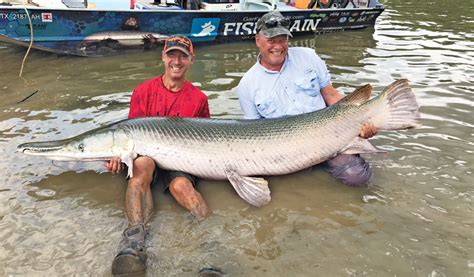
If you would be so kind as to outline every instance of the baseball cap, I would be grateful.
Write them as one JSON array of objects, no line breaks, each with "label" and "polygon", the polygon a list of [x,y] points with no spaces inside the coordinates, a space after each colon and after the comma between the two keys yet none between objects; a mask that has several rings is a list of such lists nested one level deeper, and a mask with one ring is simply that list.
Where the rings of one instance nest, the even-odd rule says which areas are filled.
[{"label": "baseball cap", "polygon": [[286,18],[278,11],[272,11],[263,15],[257,22],[257,33],[262,31],[263,35],[268,38],[272,38],[279,35],[287,35],[291,37],[293,36],[289,30],[290,20]]},{"label": "baseball cap", "polygon": [[167,39],[166,39],[164,47],[163,52],[166,53],[174,49],[179,50],[185,53],[189,56],[193,56],[194,54],[193,45],[190,39],[184,36],[176,35],[177,36],[172,36]]}]

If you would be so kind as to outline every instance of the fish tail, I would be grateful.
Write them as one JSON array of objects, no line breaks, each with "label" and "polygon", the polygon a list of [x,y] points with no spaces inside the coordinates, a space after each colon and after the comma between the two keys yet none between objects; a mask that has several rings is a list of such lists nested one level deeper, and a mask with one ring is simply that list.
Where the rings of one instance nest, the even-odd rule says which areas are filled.
[{"label": "fish tail", "polygon": [[370,121],[373,124],[379,129],[384,130],[397,130],[415,128],[421,126],[419,123],[420,116],[419,109],[415,96],[411,88],[406,79],[401,79],[394,82],[383,90],[384,91],[378,96],[367,103],[376,102],[379,108],[374,109]]}]

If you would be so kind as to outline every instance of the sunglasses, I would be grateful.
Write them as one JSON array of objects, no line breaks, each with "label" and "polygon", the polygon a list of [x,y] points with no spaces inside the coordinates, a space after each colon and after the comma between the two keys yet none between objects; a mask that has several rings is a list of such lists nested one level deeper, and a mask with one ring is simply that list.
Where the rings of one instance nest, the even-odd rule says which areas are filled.
[{"label": "sunglasses", "polygon": [[[274,28],[278,26],[283,27],[288,29],[290,22],[287,18],[280,18],[272,17],[270,18],[264,22],[266,29]],[[263,26],[257,31],[257,32],[261,30]]]}]

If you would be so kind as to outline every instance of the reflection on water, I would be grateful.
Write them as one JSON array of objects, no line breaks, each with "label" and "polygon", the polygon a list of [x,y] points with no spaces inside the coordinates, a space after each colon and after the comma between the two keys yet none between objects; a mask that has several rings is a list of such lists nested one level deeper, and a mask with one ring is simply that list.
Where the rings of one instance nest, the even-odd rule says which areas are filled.
[{"label": "reflection on water", "polygon": [[[201,267],[216,266],[231,276],[311,276],[316,275],[339,276],[367,275],[380,276],[470,276],[474,274],[472,203],[474,199],[472,169],[474,148],[472,107],[474,103],[473,85],[474,67],[474,14],[469,1],[456,3],[437,0],[427,7],[420,1],[386,0],[386,9],[373,29],[294,38],[291,45],[314,48],[323,58],[331,72],[333,83],[342,93],[348,93],[358,86],[371,82],[375,95],[395,79],[408,77],[421,107],[423,128],[404,132],[382,132],[371,141],[390,154],[367,156],[376,174],[368,188],[357,189],[340,185],[321,169],[269,178],[273,201],[269,205],[259,209],[249,206],[238,198],[229,183],[204,181],[198,186],[214,212],[209,219],[199,224],[159,188],[153,188],[156,212],[151,225],[149,276],[195,276]],[[0,71],[0,152],[4,158],[0,160],[2,180],[0,188],[0,275],[65,275],[82,273],[86,275],[110,275],[110,263],[125,223],[123,209],[126,181],[121,177],[105,173],[100,163],[60,163],[15,153],[16,145],[27,141],[65,138],[125,118],[131,91],[138,83],[163,71],[158,52],[133,53],[121,56],[92,59],[61,56],[33,51],[29,56],[22,79],[17,77],[25,49],[1,44],[0,49],[2,60]],[[234,89],[246,70],[257,60],[257,50],[252,42],[198,47],[195,63],[188,77],[209,96],[213,117],[233,118],[242,116]],[[32,98],[19,102],[36,91]]]}]

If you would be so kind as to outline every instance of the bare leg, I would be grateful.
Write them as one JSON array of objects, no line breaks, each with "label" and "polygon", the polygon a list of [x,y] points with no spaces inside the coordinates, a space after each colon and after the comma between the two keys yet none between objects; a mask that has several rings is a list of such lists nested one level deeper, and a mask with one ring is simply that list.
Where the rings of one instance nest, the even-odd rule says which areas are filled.
[{"label": "bare leg", "polygon": [[141,223],[146,224],[153,212],[153,204],[152,195],[150,187],[152,181],[155,164],[151,158],[147,157],[139,157],[134,162],[133,167],[133,176],[128,183],[126,195],[126,212],[130,227]]},{"label": "bare leg", "polygon": [[178,203],[182,206],[188,210],[200,221],[204,219],[209,213],[209,209],[205,201],[199,192],[195,190],[191,182],[187,178],[183,177],[175,177],[171,182],[169,188],[171,193]]},{"label": "bare leg", "polygon": [[115,275],[122,275],[143,273],[146,269],[147,254],[145,242],[146,234],[145,224],[149,219],[153,211],[153,204],[150,186],[152,181],[155,165],[154,161],[150,158],[146,157],[140,157],[133,161],[133,176],[128,183],[126,195],[126,211],[129,227],[124,230],[122,240],[119,245],[119,250],[112,263],[112,273]]},{"label": "bare leg", "polygon": [[145,206],[143,207],[144,215],[144,223],[147,224],[150,220],[152,216],[154,211],[154,207],[153,202],[152,195],[150,187],[149,186],[150,193],[147,193],[145,197],[145,202],[144,200]]}]

